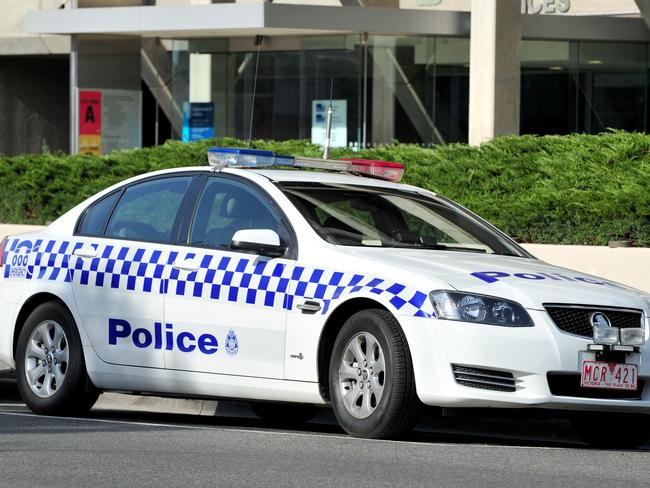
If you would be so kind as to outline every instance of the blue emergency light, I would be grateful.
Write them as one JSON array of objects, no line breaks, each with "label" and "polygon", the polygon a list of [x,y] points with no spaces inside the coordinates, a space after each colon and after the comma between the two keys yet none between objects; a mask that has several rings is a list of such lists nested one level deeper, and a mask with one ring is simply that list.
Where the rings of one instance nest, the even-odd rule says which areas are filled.
[{"label": "blue emergency light", "polygon": [[218,168],[229,167],[249,167],[251,168],[277,165],[276,162],[276,155],[271,151],[253,149],[235,148],[223,148],[216,147],[208,149],[208,161],[210,165]]}]

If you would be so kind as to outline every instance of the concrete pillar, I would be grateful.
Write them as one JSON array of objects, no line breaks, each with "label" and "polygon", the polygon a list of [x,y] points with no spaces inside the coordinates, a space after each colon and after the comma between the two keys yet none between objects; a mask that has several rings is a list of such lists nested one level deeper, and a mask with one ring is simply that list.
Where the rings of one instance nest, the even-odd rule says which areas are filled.
[{"label": "concrete pillar", "polygon": [[650,28],[650,0],[635,0],[636,4],[640,11],[645,21],[649,28]]},{"label": "concrete pillar", "polygon": [[371,50],[372,60],[372,142],[376,144],[390,144],[395,136],[394,124],[395,120],[395,92],[396,74],[393,60],[395,56],[395,39],[391,37],[374,37]]},{"label": "concrete pillar", "polygon": [[212,79],[212,71],[211,67],[212,55],[208,54],[190,53],[189,62],[189,102],[210,102],[212,98]]},{"label": "concrete pillar", "polygon": [[472,0],[471,24],[470,59],[469,135],[469,144],[478,145],[500,135],[519,133],[520,113],[520,60],[521,38],[521,0]]}]

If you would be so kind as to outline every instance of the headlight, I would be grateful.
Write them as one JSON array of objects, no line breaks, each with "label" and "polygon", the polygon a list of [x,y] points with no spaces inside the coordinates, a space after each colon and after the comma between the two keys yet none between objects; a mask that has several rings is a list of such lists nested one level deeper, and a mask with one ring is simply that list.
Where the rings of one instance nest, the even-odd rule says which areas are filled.
[{"label": "headlight", "polygon": [[448,291],[433,291],[430,296],[434,309],[438,318],[442,319],[512,327],[530,327],[534,325],[532,319],[523,307],[518,303],[496,297]]}]

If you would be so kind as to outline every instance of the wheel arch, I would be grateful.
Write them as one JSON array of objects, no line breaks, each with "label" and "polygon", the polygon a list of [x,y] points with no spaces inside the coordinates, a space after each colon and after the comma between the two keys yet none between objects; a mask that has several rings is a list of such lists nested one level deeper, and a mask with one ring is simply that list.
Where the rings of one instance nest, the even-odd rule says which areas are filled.
[{"label": "wheel arch", "polygon": [[330,315],[326,321],[319,340],[317,362],[319,387],[321,395],[326,401],[330,401],[329,383],[328,374],[329,368],[330,354],[339,331],[347,320],[354,314],[363,310],[374,309],[380,309],[392,313],[381,302],[365,297],[357,297],[348,300],[337,307]]},{"label": "wheel arch", "polygon": [[21,307],[16,319],[14,326],[13,342],[12,349],[13,357],[16,358],[16,350],[19,336],[24,325],[30,314],[39,306],[45,303],[51,302],[55,302],[60,304],[67,309],[70,314],[74,316],[70,307],[66,304],[64,300],[50,292],[40,292],[33,295],[26,300]]}]

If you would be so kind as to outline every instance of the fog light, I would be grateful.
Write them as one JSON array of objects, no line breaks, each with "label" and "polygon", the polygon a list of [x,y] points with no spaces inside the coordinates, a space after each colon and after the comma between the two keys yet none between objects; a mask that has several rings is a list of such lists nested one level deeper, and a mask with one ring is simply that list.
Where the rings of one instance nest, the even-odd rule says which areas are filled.
[{"label": "fog light", "polygon": [[645,342],[645,330],[642,328],[625,328],[620,330],[620,336],[621,344],[625,345],[636,346],[642,346]]},{"label": "fog light", "polygon": [[593,332],[593,338],[595,343],[602,344],[617,344],[619,341],[619,329],[615,327],[594,327]]}]

